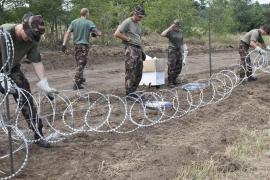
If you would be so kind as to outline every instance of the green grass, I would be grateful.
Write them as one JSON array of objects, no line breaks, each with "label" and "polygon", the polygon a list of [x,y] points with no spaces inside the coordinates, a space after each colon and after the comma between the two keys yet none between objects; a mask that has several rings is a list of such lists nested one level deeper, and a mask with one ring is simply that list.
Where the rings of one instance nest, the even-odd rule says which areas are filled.
[{"label": "green grass", "polygon": [[[245,33],[239,34],[218,34],[212,33],[211,36],[211,42],[214,44],[226,44],[234,46],[238,46],[240,39],[244,34]],[[167,46],[168,42],[167,38],[161,37],[158,33],[154,32],[150,34],[142,37],[143,41],[143,44],[147,46]],[[93,44],[99,45],[114,46],[118,46],[122,45],[120,40],[113,37],[113,32],[110,33],[103,33],[105,34],[101,37],[93,39]],[[208,34],[206,35],[201,36],[203,37],[190,36],[186,37],[184,34],[184,40],[186,44],[208,45],[209,39]],[[52,44],[52,41],[50,40],[43,39],[41,45],[45,47],[50,47],[54,48],[59,45],[61,45],[62,41],[58,42],[56,43],[58,44]],[[263,38],[268,46],[269,44],[270,46],[270,36],[264,36]],[[69,42],[72,43],[72,39],[71,37]]]}]

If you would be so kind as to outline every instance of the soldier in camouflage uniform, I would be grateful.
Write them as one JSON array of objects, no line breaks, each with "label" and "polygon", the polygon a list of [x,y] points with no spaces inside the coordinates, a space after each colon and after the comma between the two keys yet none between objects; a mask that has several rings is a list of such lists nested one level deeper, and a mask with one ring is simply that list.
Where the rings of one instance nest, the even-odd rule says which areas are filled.
[{"label": "soldier in camouflage uniform", "polygon": [[[30,129],[34,130],[34,138],[39,141],[35,142],[41,147],[50,147],[49,143],[43,139],[39,137],[44,135],[42,131],[43,125],[41,119],[38,117],[36,108],[33,102],[33,97],[32,99],[30,85],[20,68],[21,66],[21,61],[25,55],[32,64],[34,68],[35,72],[40,80],[37,84],[38,87],[41,88],[48,97],[53,98],[53,94],[58,92],[54,89],[49,87],[47,79],[45,76],[45,72],[38,47],[39,41],[41,36],[45,31],[45,27],[43,18],[39,15],[34,15],[31,13],[26,13],[23,18],[23,22],[20,24],[5,24],[1,26],[5,31],[9,32],[12,38],[14,45],[14,58],[10,72],[9,76],[16,84],[20,88],[26,91],[25,95],[19,95],[16,90],[12,93],[16,102],[20,96],[20,99],[19,105],[22,113],[28,124]],[[3,87],[1,82],[1,86],[0,88],[2,93],[6,93],[5,87]],[[1,48],[0,50],[0,63],[2,61]]]},{"label": "soldier in camouflage uniform", "polygon": [[168,83],[170,87],[174,87],[177,83],[176,80],[180,73],[181,73],[182,67],[184,49],[183,48],[183,35],[181,31],[180,30],[181,25],[179,20],[177,18],[170,27],[165,30],[161,33],[161,36],[168,38],[169,42],[168,53]]},{"label": "soldier in camouflage uniform", "polygon": [[145,55],[142,48],[141,35],[141,26],[140,22],[145,15],[145,11],[143,5],[139,5],[135,7],[135,8],[132,16],[124,20],[118,27],[115,33],[114,34],[115,37],[121,39],[125,45],[125,54],[126,58],[125,65],[125,82],[126,94],[128,95],[136,90],[141,80],[142,76],[143,64],[143,60],[145,60]]},{"label": "soldier in camouflage uniform", "polygon": [[[270,30],[270,28],[267,26],[261,26],[260,29],[254,29],[245,34],[245,36],[241,38],[241,40],[239,46],[239,52],[241,60],[240,61],[241,68],[240,69],[240,78],[241,80],[245,78],[245,74],[246,75],[248,79],[246,80],[251,81],[256,81],[257,79],[256,77],[252,76],[253,72],[252,71],[252,67],[250,57],[248,56],[250,47],[253,48],[261,54],[266,53],[264,49],[266,46],[262,37],[262,35],[264,35],[269,34]],[[262,48],[256,44],[259,43],[260,43],[262,47]]]},{"label": "soldier in camouflage uniform", "polygon": [[62,51],[65,52],[66,50],[66,44],[71,33],[73,33],[73,41],[75,46],[75,50],[76,70],[74,81],[75,82],[73,88],[75,90],[79,89],[83,89],[83,88],[82,84],[86,81],[84,77],[83,76],[83,72],[85,67],[87,63],[87,58],[89,50],[90,40],[90,36],[94,37],[99,36],[101,36],[101,32],[97,29],[95,24],[91,21],[86,19],[89,17],[89,10],[86,8],[82,8],[80,12],[80,18],[78,18],[72,21],[66,33],[65,33],[63,42]]}]

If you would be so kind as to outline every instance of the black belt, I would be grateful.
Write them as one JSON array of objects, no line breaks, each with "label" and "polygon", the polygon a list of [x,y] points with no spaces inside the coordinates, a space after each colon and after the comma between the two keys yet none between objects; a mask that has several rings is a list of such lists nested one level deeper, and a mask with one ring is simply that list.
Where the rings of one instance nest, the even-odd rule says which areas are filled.
[{"label": "black belt", "polygon": [[168,49],[175,51],[180,51],[181,49],[182,48],[177,48],[169,47]]},{"label": "black belt", "polygon": [[244,45],[250,47],[248,46],[250,45],[245,42],[241,40],[240,43],[242,43]]},{"label": "black belt", "polygon": [[141,49],[141,46],[132,44],[127,44],[127,46],[135,47],[136,48]]}]

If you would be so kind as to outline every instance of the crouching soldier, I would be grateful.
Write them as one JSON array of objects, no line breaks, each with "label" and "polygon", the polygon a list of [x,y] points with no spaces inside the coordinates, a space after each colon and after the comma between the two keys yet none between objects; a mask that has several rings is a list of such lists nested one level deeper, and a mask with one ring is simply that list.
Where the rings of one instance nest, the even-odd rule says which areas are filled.
[{"label": "crouching soldier", "polygon": [[240,80],[244,82],[241,83],[245,83],[245,81],[243,81],[245,77],[246,74],[247,78],[247,81],[255,81],[258,79],[254,76],[253,75],[253,71],[251,61],[249,54],[249,49],[251,48],[260,53],[261,54],[266,54],[266,50],[263,49],[267,47],[266,46],[265,43],[262,37],[262,35],[269,35],[270,33],[270,29],[268,26],[264,25],[258,29],[254,29],[245,34],[241,39],[239,46],[240,62],[241,69],[240,70]]},{"label": "crouching soldier", "polygon": [[[38,146],[47,148],[51,146],[47,141],[43,139],[43,127],[42,120],[38,117],[37,110],[33,102],[33,97],[32,99],[30,85],[27,79],[21,70],[21,62],[24,56],[32,63],[34,70],[36,74],[39,79],[37,85],[44,93],[52,98],[54,93],[57,93],[57,91],[49,86],[45,73],[44,67],[41,61],[41,56],[38,47],[39,42],[41,37],[45,32],[45,25],[42,16],[38,15],[33,15],[32,13],[28,13],[23,16],[22,24],[5,24],[1,26],[5,31],[9,32],[13,41],[14,45],[14,58],[10,72],[9,76],[16,84],[20,88],[28,92],[23,95],[19,95],[18,92],[14,93],[13,94],[15,101],[18,101],[19,96],[22,99],[18,102],[22,113],[24,117],[28,124],[29,128],[34,131],[34,138]],[[2,61],[1,49],[0,51],[0,63]]]}]

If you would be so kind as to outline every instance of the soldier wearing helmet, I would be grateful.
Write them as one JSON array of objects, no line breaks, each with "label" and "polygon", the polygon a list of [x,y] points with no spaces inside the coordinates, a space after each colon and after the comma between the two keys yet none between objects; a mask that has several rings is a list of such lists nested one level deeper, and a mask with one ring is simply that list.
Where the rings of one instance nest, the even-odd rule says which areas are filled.
[{"label": "soldier wearing helmet", "polygon": [[125,82],[126,94],[128,95],[136,90],[141,80],[142,76],[143,64],[143,60],[145,59],[145,55],[142,48],[141,33],[142,33],[141,28],[141,24],[140,22],[146,14],[143,5],[139,5],[134,8],[132,15],[132,16],[124,20],[118,27],[115,33],[114,34],[115,37],[121,39],[123,43],[125,46],[125,53],[126,57],[125,66]]},{"label": "soldier wearing helmet", "polygon": [[266,45],[262,37],[262,35],[268,35],[270,34],[270,30],[269,26],[263,25],[258,29],[254,29],[248,32],[241,38],[239,46],[240,62],[240,67],[241,65],[240,72],[240,78],[243,83],[246,82],[245,76],[247,76],[247,81],[256,81],[257,79],[253,74],[252,66],[251,61],[249,54],[249,49],[251,48],[260,53],[261,54],[266,54],[266,50],[264,50],[266,47]]},{"label": "soldier wearing helmet", "polygon": [[181,72],[182,68],[183,59],[184,51],[183,45],[184,45],[183,39],[183,35],[181,31],[181,24],[179,19],[175,19],[170,27],[165,30],[161,33],[161,36],[164,37],[168,38],[169,42],[168,53],[168,81],[169,87],[174,87],[177,83],[177,78]]},{"label": "soldier wearing helmet", "polygon": [[[34,105],[32,96],[30,95],[31,91],[29,82],[21,70],[21,61],[25,56],[32,63],[34,70],[36,74],[39,79],[37,85],[48,97],[52,99],[57,91],[49,86],[47,79],[45,75],[45,72],[38,46],[41,37],[45,32],[45,26],[44,21],[41,15],[34,15],[31,13],[26,13],[22,19],[22,23],[18,24],[3,24],[1,27],[10,34],[13,41],[14,47],[14,58],[11,66],[9,70],[11,72],[8,76],[15,82],[18,87],[28,92],[21,96],[18,92],[13,93],[15,101],[18,101],[19,97],[22,99],[18,102],[22,113],[28,124],[30,129],[34,130],[34,137],[38,146],[47,148],[51,146],[43,137],[43,126],[42,121],[37,115],[37,111],[35,105]],[[1,68],[2,66],[2,56],[0,55]],[[0,87],[3,89],[5,87]],[[0,52],[1,55],[1,49]]]}]

